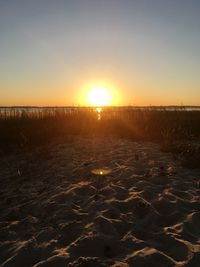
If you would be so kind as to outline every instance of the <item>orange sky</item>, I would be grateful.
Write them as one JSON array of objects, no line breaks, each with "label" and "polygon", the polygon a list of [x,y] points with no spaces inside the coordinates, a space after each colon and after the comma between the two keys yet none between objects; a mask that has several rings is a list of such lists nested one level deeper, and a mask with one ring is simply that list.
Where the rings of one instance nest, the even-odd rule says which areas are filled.
[{"label": "orange sky", "polygon": [[112,0],[54,1],[23,0],[19,1],[0,1],[0,34],[1,38],[0,47],[0,105],[29,105],[46,106],[84,105],[88,104],[86,100],[87,88],[90,84],[107,87],[111,94],[111,105],[200,105],[200,77],[199,73],[200,67],[200,36],[199,32],[200,26],[200,1],[193,0],[187,1],[164,1],[150,0],[146,1]]}]

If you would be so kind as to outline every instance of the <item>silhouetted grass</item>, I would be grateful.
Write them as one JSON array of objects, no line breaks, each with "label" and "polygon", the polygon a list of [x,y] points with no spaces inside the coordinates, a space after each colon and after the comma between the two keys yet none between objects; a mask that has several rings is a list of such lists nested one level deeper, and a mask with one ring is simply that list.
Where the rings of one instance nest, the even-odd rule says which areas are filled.
[{"label": "silhouetted grass", "polygon": [[0,110],[0,149],[5,152],[17,147],[24,148],[47,144],[51,142],[62,140],[63,141],[70,136],[79,135],[84,136],[101,135],[106,136],[110,135],[129,138],[136,140],[159,142],[165,150],[171,150],[173,145],[177,141],[198,139],[200,136],[200,111],[172,110],[162,109],[158,110],[154,109],[133,109],[125,108],[104,108],[101,114],[101,120],[97,120],[97,113],[94,108],[54,108],[28,109],[18,110],[14,108],[4,110]]}]

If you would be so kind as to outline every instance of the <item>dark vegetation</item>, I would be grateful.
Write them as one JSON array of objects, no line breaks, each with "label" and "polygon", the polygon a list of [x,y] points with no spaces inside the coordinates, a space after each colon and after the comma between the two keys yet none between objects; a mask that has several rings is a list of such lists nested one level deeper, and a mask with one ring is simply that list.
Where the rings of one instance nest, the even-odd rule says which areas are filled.
[{"label": "dark vegetation", "polygon": [[101,113],[101,119],[98,121],[98,114],[94,108],[59,108],[51,109],[47,108],[39,109],[17,109],[13,108],[0,110],[0,150],[5,153],[17,148],[24,149],[47,144],[51,142],[64,141],[71,136],[79,135],[84,136],[102,135],[105,136],[112,135],[118,137],[130,138],[139,141],[148,141],[157,142],[161,144],[163,150],[184,153],[189,159],[191,155],[199,160],[199,148],[191,144],[200,140],[200,111],[189,111],[182,109],[172,110],[164,109],[133,109],[125,108],[104,108]]}]

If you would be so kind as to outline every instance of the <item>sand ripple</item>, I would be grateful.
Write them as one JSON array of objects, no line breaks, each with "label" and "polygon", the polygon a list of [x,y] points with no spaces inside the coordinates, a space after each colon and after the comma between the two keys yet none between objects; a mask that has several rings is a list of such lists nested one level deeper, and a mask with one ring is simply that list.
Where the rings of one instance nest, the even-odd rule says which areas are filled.
[{"label": "sand ripple", "polygon": [[[111,266],[115,267],[140,266],[146,267],[155,266],[199,266],[200,258],[200,191],[199,187],[200,171],[187,169],[181,166],[181,161],[174,159],[173,154],[161,152],[158,146],[150,143],[142,143],[112,138],[95,138],[75,138],[64,144],[56,144],[27,153],[18,152],[0,158],[0,266],[5,267],[29,266],[40,267],[62,266],[79,267],[83,266],[100,267]],[[107,167],[113,171],[106,176],[102,176],[100,181],[90,172],[94,169]]]}]

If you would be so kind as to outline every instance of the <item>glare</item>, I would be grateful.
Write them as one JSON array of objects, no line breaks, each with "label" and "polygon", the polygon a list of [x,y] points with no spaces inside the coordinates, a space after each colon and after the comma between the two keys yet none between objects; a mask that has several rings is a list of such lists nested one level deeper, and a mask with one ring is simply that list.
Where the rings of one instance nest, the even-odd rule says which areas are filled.
[{"label": "glare", "polygon": [[104,87],[93,87],[88,93],[88,101],[90,105],[95,106],[105,106],[110,105],[111,99],[111,97],[108,89]]},{"label": "glare", "polygon": [[97,117],[100,122],[101,118],[102,107],[98,107],[97,106],[96,111],[98,115],[98,117]]},{"label": "glare", "polygon": [[101,113],[102,109],[103,108],[100,107],[96,108],[97,113]]},{"label": "glare", "polygon": [[93,174],[99,176],[105,176],[111,173],[112,172],[111,169],[107,168],[103,168],[99,169],[95,169],[90,172]]}]

